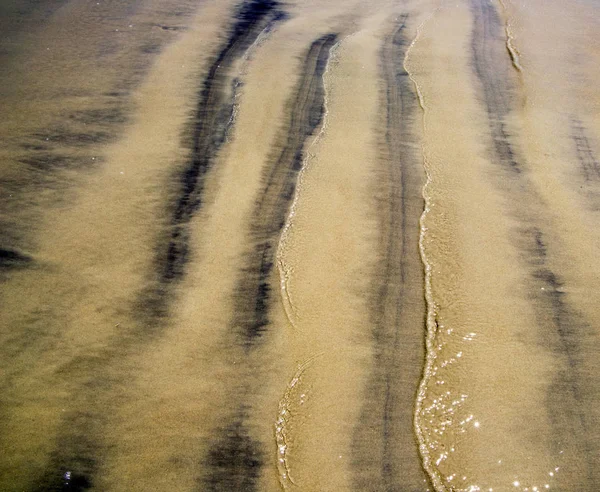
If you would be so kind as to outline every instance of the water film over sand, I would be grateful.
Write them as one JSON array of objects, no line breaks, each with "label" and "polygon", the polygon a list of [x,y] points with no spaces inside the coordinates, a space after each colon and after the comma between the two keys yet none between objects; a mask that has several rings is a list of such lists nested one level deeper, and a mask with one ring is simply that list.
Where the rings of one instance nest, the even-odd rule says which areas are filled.
[{"label": "water film over sand", "polygon": [[387,491],[409,492],[596,491],[600,482],[600,81],[600,4],[595,0],[218,0],[94,0],[0,0],[0,450],[0,491]]}]

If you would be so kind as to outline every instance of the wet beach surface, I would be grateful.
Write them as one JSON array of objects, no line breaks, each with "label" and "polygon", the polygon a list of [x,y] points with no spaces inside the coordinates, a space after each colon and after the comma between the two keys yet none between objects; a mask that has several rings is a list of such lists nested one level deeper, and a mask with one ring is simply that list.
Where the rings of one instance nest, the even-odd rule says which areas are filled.
[{"label": "wet beach surface", "polygon": [[595,491],[600,479],[600,311],[600,4],[594,0],[404,0],[400,1],[150,0],[135,1],[0,0],[0,450],[0,491],[97,490],[302,491]]}]

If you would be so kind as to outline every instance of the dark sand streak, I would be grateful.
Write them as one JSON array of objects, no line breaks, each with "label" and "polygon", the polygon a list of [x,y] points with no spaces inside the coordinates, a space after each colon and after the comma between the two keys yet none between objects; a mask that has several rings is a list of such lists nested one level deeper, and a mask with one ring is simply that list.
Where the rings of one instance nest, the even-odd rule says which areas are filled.
[{"label": "dark sand streak", "polygon": [[594,490],[599,478],[595,457],[598,453],[598,443],[591,438],[592,424],[588,419],[590,406],[594,400],[591,395],[596,394],[593,374],[589,374],[586,349],[592,341],[593,333],[590,327],[569,304],[560,276],[549,267],[546,235],[542,230],[544,204],[528,178],[525,160],[512,140],[504,118],[515,109],[516,94],[513,67],[505,52],[505,41],[499,16],[491,4],[478,0],[472,0],[471,5],[474,18],[472,41],[473,65],[482,87],[490,131],[493,141],[491,157],[493,162],[501,167],[498,184],[510,200],[512,216],[523,224],[515,229],[515,244],[522,253],[520,267],[528,271],[527,293],[538,317],[538,330],[541,336],[540,345],[553,352],[564,367],[558,370],[545,401],[553,426],[553,435],[548,437],[556,453],[570,442],[575,450],[581,469],[579,480],[580,490]]},{"label": "dark sand streak", "polygon": [[596,181],[600,179],[600,163],[594,154],[585,132],[585,128],[580,120],[574,119],[572,121],[572,138],[575,144],[579,163],[580,163],[586,181]]},{"label": "dark sand streak", "polygon": [[[122,129],[126,120],[124,108],[128,105],[126,98],[101,95],[97,98],[95,107],[84,110],[74,110],[69,114],[57,115],[56,123],[50,128],[44,128],[19,138],[17,142],[10,142],[15,152],[15,162],[10,165],[18,169],[18,173],[13,172],[10,177],[3,176],[4,170],[0,174],[0,185],[4,191],[0,198],[0,247],[15,250],[30,250],[34,258],[37,246],[36,235],[40,218],[49,211],[38,203],[40,191],[47,195],[49,191],[53,191],[52,200],[54,205],[64,200],[73,182],[62,173],[66,171],[88,171],[96,169],[102,164],[101,154],[103,146],[116,140],[116,136]],[[22,263],[22,267],[34,265],[34,261]]]},{"label": "dark sand streak", "polygon": [[[103,454],[108,444],[102,441],[102,429],[106,424],[107,416],[103,411],[104,403],[110,401],[111,406],[123,404],[123,395],[131,368],[126,365],[127,355],[139,350],[142,345],[149,340],[147,328],[135,327],[129,330],[124,327],[121,335],[98,354],[92,354],[70,362],[63,367],[64,377],[71,381],[75,395],[71,410],[63,417],[61,428],[50,463],[38,481],[35,490],[86,490],[94,486],[95,476],[99,471]],[[173,227],[168,246],[168,251],[161,266],[160,281],[165,284],[179,279],[183,274],[183,267],[186,261],[189,237],[188,225],[191,218],[200,206],[203,187],[203,179],[226,135],[227,126],[234,101],[226,96],[223,86],[229,78],[228,70],[237,58],[243,55],[270,20],[283,18],[273,15],[276,2],[255,0],[244,4],[236,14],[236,21],[226,46],[215,59],[204,82],[197,111],[194,120],[194,131],[191,163],[181,176],[182,190],[175,207],[172,219]],[[157,306],[147,305],[151,309],[156,313]],[[164,301],[164,296],[155,300]]]},{"label": "dark sand streak", "polygon": [[26,266],[32,262],[32,258],[29,256],[20,252],[13,250],[4,248],[0,248],[0,271],[21,268]]},{"label": "dark sand streak", "polygon": [[[50,35],[56,35],[56,26],[65,21],[59,11],[64,7],[70,8],[75,2],[52,0],[43,2],[27,0],[14,5],[0,5],[0,26],[7,25],[0,29],[0,59],[4,71],[0,72],[0,107],[5,97],[11,105],[15,100],[36,101],[38,111],[43,111],[43,126],[9,128],[9,135],[0,135],[10,156],[0,169],[0,247],[31,252],[35,256],[40,225],[49,218],[49,209],[72,198],[73,174],[67,175],[64,171],[90,172],[102,166],[103,147],[117,139],[122,132],[132,109],[131,92],[140,82],[157,54],[174,37],[138,28],[125,38],[115,36],[112,27],[119,22],[136,24],[145,20],[144,15],[148,15],[149,2],[111,2],[107,5],[98,3],[77,7],[80,17],[70,26],[75,30],[88,23],[94,37],[81,42],[81,48],[73,48],[73,55],[56,57],[52,68],[45,66],[36,52],[42,44],[52,43],[53,39],[45,39],[42,33],[50,28]],[[90,80],[109,81],[103,93],[91,84],[92,90],[79,82],[60,83],[62,78],[69,79],[73,71],[88,71],[92,60],[98,73],[90,70]],[[175,16],[190,14],[182,4],[176,9],[168,4],[155,14],[165,21]],[[49,79],[43,90],[31,92],[30,83],[35,83],[37,70]],[[29,72],[12,79],[13,72],[21,73],[23,59],[33,64]],[[92,40],[104,32],[107,46]],[[4,117],[10,126],[17,119],[10,112]],[[60,110],[51,101],[61,101]]]},{"label": "dark sand streak", "polygon": [[265,452],[261,443],[250,436],[247,422],[248,418],[248,412],[247,408],[241,408],[229,424],[217,429],[216,436],[214,443],[203,463],[206,470],[206,475],[198,484],[197,491],[226,492],[230,491],[251,492],[258,490],[258,483],[260,476],[261,468],[265,463]]},{"label": "dark sand streak", "polygon": [[[109,399],[110,377],[98,378],[97,373],[124,354],[119,340],[100,355],[93,348],[90,355],[73,360],[60,358],[70,344],[63,339],[65,326],[72,322],[68,295],[85,296],[88,285],[78,285],[76,280],[65,278],[62,265],[44,262],[39,240],[64,205],[71,206],[80,190],[76,187],[102,166],[106,144],[116,141],[123,132],[133,106],[131,91],[140,84],[154,58],[141,49],[150,42],[159,52],[173,37],[137,28],[125,37],[115,36],[114,25],[144,22],[148,16],[167,21],[173,16],[192,13],[170,7],[167,1],[157,11],[150,2],[111,2],[106,5],[59,1],[41,2],[19,2],[18,9],[9,8],[2,20],[11,26],[0,39],[0,55],[4,70],[0,74],[0,105],[6,106],[2,129],[5,156],[0,172],[0,281],[6,282],[4,293],[9,298],[25,286],[28,299],[21,310],[3,312],[0,334],[0,437],[7,447],[6,436],[13,423],[19,421],[21,411],[36,398],[30,388],[37,385],[55,396],[46,403],[46,410],[60,412],[62,435],[55,439],[51,430],[31,426],[31,436],[22,435],[22,443],[31,440],[31,456],[15,457],[9,451],[0,462],[0,485],[21,490],[84,490],[91,485],[90,476],[96,468],[95,456],[100,446],[97,434],[104,409],[114,402]],[[71,44],[64,40],[84,30],[89,36]],[[39,53],[47,44],[52,44],[52,63]],[[95,42],[100,38],[112,40],[110,50]],[[32,423],[43,422],[43,414],[31,415]],[[46,444],[56,447],[51,457],[46,454]],[[55,280],[55,289],[47,290],[47,279]],[[86,72],[87,78],[72,76],[74,72]],[[103,300],[90,299],[101,309]],[[62,362],[58,370],[51,369],[58,361]],[[43,88],[38,88],[38,80],[44,80]],[[69,8],[59,13],[62,5]],[[68,22],[69,30],[61,29]]]},{"label": "dark sand streak", "polygon": [[[263,174],[263,184],[250,219],[249,231],[252,248],[244,257],[244,267],[234,293],[234,314],[232,336],[248,358],[252,348],[257,347],[269,322],[268,314],[272,300],[270,294],[272,280],[271,276],[278,242],[293,199],[298,173],[302,167],[305,145],[321,123],[324,111],[324,93],[323,77],[331,49],[338,37],[333,34],[328,34],[313,42],[304,61],[301,79],[288,106],[289,119],[284,128],[279,143]],[[204,462],[207,472],[200,482],[199,490],[222,491],[258,491],[259,468],[264,464],[263,456],[270,454],[263,450],[262,444],[251,439],[249,431],[247,401],[254,393],[242,376],[239,391],[235,392],[237,400],[244,402],[230,424],[223,425],[215,432],[216,438]],[[239,364],[241,370],[247,369],[247,364]]]},{"label": "dark sand streak", "polygon": [[590,208],[594,211],[600,210],[600,162],[594,151],[586,133],[586,129],[582,121],[575,117],[571,118],[571,138],[575,147],[578,162],[584,181],[581,187],[586,196],[589,201]]},{"label": "dark sand streak", "polygon": [[254,246],[244,259],[245,265],[234,293],[235,313],[233,324],[242,344],[248,348],[259,340],[266,326],[269,322],[268,315],[271,288],[270,277],[273,268],[277,246],[295,191],[298,173],[302,166],[305,143],[321,122],[324,110],[324,97],[323,76],[329,56],[329,52],[336,40],[336,35],[330,34],[319,39],[312,44],[305,61],[303,76],[289,107],[290,118],[285,130],[281,148],[264,172],[263,179],[264,183],[250,220],[250,240]]},{"label": "dark sand streak", "polygon": [[370,303],[374,349],[372,368],[359,423],[353,437],[354,488],[358,490],[397,491],[414,491],[423,489],[426,482],[413,429],[413,402],[416,394],[424,357],[423,336],[425,329],[424,281],[418,246],[419,236],[419,220],[424,204],[421,192],[424,182],[422,163],[412,143],[417,139],[412,129],[418,102],[411,82],[403,66],[406,50],[410,43],[405,34],[407,15],[403,15],[400,24],[382,48],[380,66],[385,82],[382,104],[386,107],[385,137],[382,143],[382,169],[377,183],[379,196],[377,202],[381,232]]},{"label": "dark sand streak", "polygon": [[236,21],[228,41],[212,63],[200,91],[198,104],[192,122],[189,162],[181,172],[179,178],[178,195],[170,213],[169,231],[157,247],[156,269],[157,273],[156,284],[143,294],[141,304],[142,311],[159,318],[168,314],[168,306],[171,292],[170,285],[180,280],[184,275],[190,252],[190,222],[202,205],[206,177],[213,166],[218,152],[226,138],[235,108],[235,90],[238,82],[230,73],[233,65],[247,50],[263,30],[267,29],[272,22],[282,20],[285,16],[282,12],[277,10],[278,3],[271,0],[254,0],[243,3],[236,15]]}]

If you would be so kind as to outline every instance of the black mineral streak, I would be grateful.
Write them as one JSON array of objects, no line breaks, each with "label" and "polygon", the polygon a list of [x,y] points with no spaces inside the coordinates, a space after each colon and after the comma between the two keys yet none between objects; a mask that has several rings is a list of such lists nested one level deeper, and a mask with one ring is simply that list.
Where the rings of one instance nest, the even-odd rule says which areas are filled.
[{"label": "black mineral streak", "polygon": [[580,164],[582,172],[586,181],[595,181],[600,180],[600,164],[591,146],[585,131],[586,130],[583,124],[580,120],[574,118],[572,121],[572,137],[576,150],[579,164]]},{"label": "black mineral streak", "polygon": [[324,110],[324,92],[323,77],[330,51],[337,38],[335,34],[328,34],[313,42],[305,59],[303,74],[292,100],[289,104],[289,117],[282,140],[282,146],[273,157],[263,174],[263,186],[257,199],[250,221],[250,238],[253,248],[246,254],[245,264],[235,290],[234,299],[235,304],[233,325],[242,345],[249,348],[259,341],[269,322],[269,306],[271,299],[270,275],[273,269],[278,241],[292,202],[296,186],[298,173],[302,166],[306,142],[321,123]]},{"label": "black mineral streak", "polygon": [[5,270],[21,268],[28,266],[32,262],[32,258],[25,254],[10,249],[0,248],[0,271]]},{"label": "black mineral streak", "polygon": [[387,491],[419,490],[426,484],[412,424],[414,400],[419,382],[424,355],[423,338],[425,327],[424,280],[418,247],[419,233],[419,220],[424,204],[421,192],[424,180],[422,163],[413,145],[415,138],[412,127],[418,107],[417,98],[403,63],[410,40],[406,36],[408,16],[404,14],[392,35],[382,48],[380,66],[385,84],[385,91],[381,101],[386,113],[384,138],[382,144],[382,173],[377,182],[378,190],[377,210],[381,233],[370,302],[370,313],[374,351],[371,376],[367,384],[365,398],[360,418],[353,437],[353,449],[354,490]]},{"label": "black mineral streak", "polygon": [[[171,230],[161,261],[160,281],[163,286],[181,278],[187,258],[189,231],[189,221],[202,204],[203,179],[212,165],[215,155],[225,138],[233,102],[225,86],[228,81],[231,65],[244,53],[271,20],[284,18],[274,12],[277,2],[255,0],[244,3],[236,13],[233,27],[225,46],[215,58],[202,85],[197,108],[193,120],[192,152],[189,163],[179,177],[180,189],[171,218]],[[114,377],[115,364],[149,338],[147,331],[143,335],[135,328],[131,330],[124,329],[116,342],[98,354],[87,355],[65,363],[57,376],[69,380],[79,393],[71,410],[65,414],[50,462],[38,481],[34,490],[86,490],[94,486],[105,449],[102,437],[105,416],[101,403],[110,397],[114,406],[123,376]],[[238,490],[248,490],[253,480],[252,468],[259,469],[260,457],[253,443],[247,436],[240,423],[225,430],[223,442],[218,444],[209,460],[216,467],[212,476],[210,491],[222,484],[222,490],[235,490],[228,486],[239,486]],[[120,120],[119,112],[93,112],[75,113],[72,119],[93,121]],[[80,140],[78,135],[69,133],[43,134],[40,141],[51,144],[58,139],[77,145]],[[229,468],[230,478],[218,473],[218,468],[227,468],[228,459],[239,471]],[[156,313],[162,306],[149,306]],[[158,301],[164,301],[165,295],[157,295]],[[236,481],[235,474],[246,477]]]},{"label": "black mineral streak", "polygon": [[[505,40],[500,19],[492,4],[479,0],[472,0],[471,4],[474,20],[472,43],[473,65],[483,90],[490,131],[493,141],[491,152],[492,161],[501,167],[502,188],[510,199],[513,214],[522,225],[515,229],[514,241],[521,252],[521,265],[529,274],[527,289],[528,296],[537,314],[539,329],[542,334],[540,345],[553,352],[564,367],[558,371],[547,395],[546,405],[554,428],[554,437],[549,436],[557,452],[567,442],[574,440],[582,470],[580,480],[583,490],[594,490],[593,484],[598,482],[598,466],[594,457],[598,455],[598,444],[589,438],[593,425],[587,420],[590,413],[590,401],[584,395],[596,394],[593,375],[587,373],[593,334],[591,328],[569,304],[560,275],[549,267],[547,236],[540,225],[540,216],[535,214],[534,209],[543,210],[543,203],[528,179],[524,159],[511,141],[504,119],[515,107],[515,84],[510,82],[514,73],[504,47]],[[594,173],[594,163],[590,159],[587,142],[580,132],[576,141],[580,160],[586,174]]]},{"label": "black mineral streak", "polygon": [[[328,34],[313,42],[304,61],[301,79],[288,105],[289,117],[283,128],[281,138],[263,174],[263,185],[258,195],[250,220],[250,242],[253,246],[244,258],[245,264],[234,292],[234,302],[233,337],[248,357],[251,349],[257,345],[269,322],[268,315],[271,299],[270,277],[272,272],[278,241],[293,198],[298,173],[302,165],[306,142],[313,134],[323,119],[325,94],[323,78],[330,52],[337,38],[336,34]],[[255,491],[263,462],[262,457],[264,453],[260,443],[252,441],[248,435],[247,424],[248,419],[247,410],[238,411],[233,421],[218,432],[221,437],[212,446],[204,463],[208,468],[202,480],[203,490],[220,491]],[[252,397],[247,385],[239,393],[247,396],[238,397],[247,405],[247,399]]]},{"label": "black mineral streak", "polygon": [[583,179],[580,187],[587,199],[588,205],[592,211],[596,212],[600,210],[600,162],[589,139],[586,128],[581,120],[575,117],[571,117],[571,138],[575,149],[580,172]]},{"label": "black mineral streak", "polygon": [[158,274],[157,285],[143,295],[142,309],[156,318],[167,315],[170,290],[169,285],[180,280],[184,275],[186,265],[189,261],[190,221],[203,204],[203,195],[205,178],[213,166],[218,152],[226,138],[234,109],[234,92],[228,89],[232,78],[230,70],[234,62],[242,56],[263,30],[268,29],[272,23],[284,18],[282,12],[277,11],[278,3],[270,0],[253,0],[242,4],[236,15],[236,21],[232,28],[229,38],[212,63],[200,90],[197,107],[191,123],[192,127],[191,149],[189,161],[177,178],[179,191],[172,208],[168,235],[157,247],[157,268]]},{"label": "black mineral streak", "polygon": [[[489,126],[493,141],[493,150],[496,160],[505,168],[518,174],[523,171],[522,166],[510,142],[511,135],[505,120],[511,109],[515,91],[511,81],[512,66],[505,63],[506,52],[504,34],[500,26],[500,19],[495,9],[491,3],[478,0],[472,0],[472,9],[475,15],[474,32],[471,43],[473,66],[483,88],[484,103],[487,111]],[[502,63],[498,64],[498,58],[503,58]]]},{"label": "black mineral streak", "polygon": [[208,469],[208,473],[199,485],[198,490],[219,492],[232,491],[243,491],[252,492],[258,490],[258,484],[261,468],[264,462],[263,453],[259,442],[254,441],[249,435],[245,422],[245,412],[241,411],[239,416],[228,426],[220,430],[217,437],[203,465]]},{"label": "black mineral streak", "polygon": [[47,465],[35,482],[33,490],[37,492],[50,491],[82,491],[94,488],[106,446],[102,437],[107,416],[105,412],[107,402],[114,406],[118,400],[113,390],[118,382],[105,375],[106,365],[115,359],[114,355],[80,357],[70,361],[58,370],[55,377],[70,382],[75,392],[72,403],[62,416],[59,431]]},{"label": "black mineral streak", "polygon": [[[62,20],[60,8],[71,2],[64,0],[26,0],[17,2],[0,2],[0,64],[4,69],[0,74],[0,107],[6,97],[9,101],[20,99],[36,103],[37,111],[44,115],[39,124],[35,114],[23,128],[9,124],[20,119],[7,112],[2,115],[9,122],[8,133],[0,137],[9,155],[0,170],[0,186],[4,193],[0,194],[0,237],[12,239],[3,241],[3,245],[17,250],[36,250],[39,224],[52,213],[53,207],[71,199],[77,180],[73,171],[84,174],[99,168],[105,146],[120,137],[132,108],[131,93],[146,73],[155,54],[177,35],[141,25],[152,10],[156,21],[165,26],[175,18],[192,13],[193,5],[182,5],[179,12],[165,1],[163,6],[149,6],[150,2],[90,2],[88,6],[80,6],[83,17],[75,22],[88,22],[94,37],[103,31],[109,47],[83,40],[80,46],[61,46],[61,51],[52,51],[57,63],[38,74],[36,65],[27,73],[15,78],[11,74],[20,72],[21,60],[40,47],[35,43],[46,43]],[[91,58],[103,75],[98,79],[110,90],[98,90],[70,80],[71,71],[77,71],[80,64],[87,67]],[[132,24],[126,38],[115,32],[115,23]],[[51,76],[41,91],[34,89],[36,77]],[[88,78],[95,79],[97,74],[92,70]],[[49,104],[51,100],[62,104]]]},{"label": "black mineral streak", "polygon": [[[41,478],[40,483],[42,484],[32,489],[36,492],[56,491],[67,492],[78,492],[92,489],[93,485],[91,476],[96,470],[96,464],[92,458],[83,457],[77,457],[69,462],[68,467],[63,464],[58,463],[53,463],[51,472]],[[92,455],[87,452],[87,456]],[[79,439],[85,439],[80,436]]]}]

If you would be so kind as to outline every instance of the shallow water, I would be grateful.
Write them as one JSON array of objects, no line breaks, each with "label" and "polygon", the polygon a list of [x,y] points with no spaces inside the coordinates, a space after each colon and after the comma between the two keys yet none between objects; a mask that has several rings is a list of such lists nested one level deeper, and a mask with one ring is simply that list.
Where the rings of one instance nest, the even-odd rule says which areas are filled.
[{"label": "shallow water", "polygon": [[599,263],[600,157],[600,5],[593,1],[489,0],[212,1],[0,1],[0,187],[0,368],[0,490],[151,490],[594,491],[600,480],[600,361]]}]

